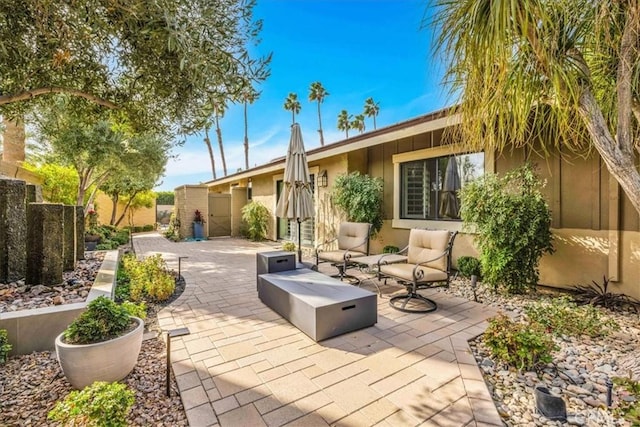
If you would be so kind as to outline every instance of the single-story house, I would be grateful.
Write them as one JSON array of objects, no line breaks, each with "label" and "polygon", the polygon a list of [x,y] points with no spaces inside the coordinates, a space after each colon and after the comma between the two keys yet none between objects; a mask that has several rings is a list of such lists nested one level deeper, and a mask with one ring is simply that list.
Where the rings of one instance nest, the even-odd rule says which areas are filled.
[{"label": "single-story house", "polygon": [[[493,151],[470,153],[450,139],[443,130],[460,122],[459,116],[445,109],[310,150],[307,156],[314,187],[316,218],[303,223],[302,244],[308,248],[333,237],[342,218],[331,205],[330,192],[332,184],[337,176],[355,171],[384,179],[384,227],[371,243],[371,253],[380,253],[385,245],[406,246],[410,228],[430,228],[457,230],[461,232],[454,245],[453,262],[463,255],[477,256],[472,235],[462,229],[462,223],[455,212],[445,212],[440,202],[443,195],[443,178],[447,164],[455,159],[461,183],[484,173],[503,173],[528,161],[537,166],[537,172],[547,183],[543,190],[552,212],[555,254],[543,256],[540,267],[540,283],[551,286],[568,287],[580,284],[602,283],[604,276],[612,281],[610,291],[640,298],[640,217],[596,152],[587,158],[558,152],[545,159],[537,149],[517,148],[500,154]],[[202,184],[177,188],[175,209],[182,220],[182,236],[190,235],[190,217],[197,208],[210,220],[207,229],[210,237],[220,235],[238,235],[240,230],[240,210],[250,199],[262,203],[272,212],[268,237],[273,240],[290,239],[297,227],[291,227],[288,221],[275,216],[277,197],[281,189],[285,160],[284,156],[268,163]]]}]

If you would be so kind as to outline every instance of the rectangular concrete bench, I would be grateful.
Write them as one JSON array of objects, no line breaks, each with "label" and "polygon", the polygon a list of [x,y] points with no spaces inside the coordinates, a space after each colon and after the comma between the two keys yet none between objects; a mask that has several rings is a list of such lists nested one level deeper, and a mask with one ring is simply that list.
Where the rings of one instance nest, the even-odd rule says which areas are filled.
[{"label": "rectangular concrete bench", "polygon": [[377,295],[367,290],[361,289],[309,269],[292,270],[258,275],[258,293],[260,300],[314,340],[318,341],[370,326],[374,325],[377,321]]}]

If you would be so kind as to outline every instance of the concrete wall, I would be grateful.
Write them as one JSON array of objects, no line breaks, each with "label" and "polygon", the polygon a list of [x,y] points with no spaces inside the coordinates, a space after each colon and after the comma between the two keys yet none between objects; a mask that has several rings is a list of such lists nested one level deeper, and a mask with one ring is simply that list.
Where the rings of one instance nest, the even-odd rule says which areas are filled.
[{"label": "concrete wall", "polygon": [[[155,201],[153,206],[149,208],[143,207],[135,209],[130,208],[118,227],[153,225],[156,223],[156,212]],[[98,220],[99,224],[109,224],[112,212],[112,200],[106,195],[104,193],[98,192],[95,199],[94,206],[95,209],[98,214]],[[117,207],[115,220],[117,221],[124,209],[125,203],[119,202]]]},{"label": "concrete wall", "polygon": [[85,302],[20,311],[0,313],[0,329],[7,329],[9,342],[13,347],[10,355],[17,355],[28,354],[34,351],[54,350],[55,346],[55,338],[66,329],[68,325],[84,311],[88,303],[99,296],[105,296],[112,299],[116,283],[117,268],[119,260],[119,251],[108,251],[105,255],[103,262],[88,296]]}]

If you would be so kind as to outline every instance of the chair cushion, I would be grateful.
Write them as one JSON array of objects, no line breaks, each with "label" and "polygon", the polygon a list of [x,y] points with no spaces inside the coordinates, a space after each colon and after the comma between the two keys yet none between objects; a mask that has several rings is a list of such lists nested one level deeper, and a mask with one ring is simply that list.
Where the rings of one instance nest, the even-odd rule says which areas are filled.
[{"label": "chair cushion", "polygon": [[[340,263],[344,261],[344,256],[345,252],[343,249],[338,251],[324,251],[318,252],[318,258],[323,261],[326,261],[334,263]],[[360,252],[348,251],[352,258],[365,256],[366,254]]]},{"label": "chair cushion", "polygon": [[[413,270],[416,265],[413,264],[396,263],[398,264],[380,265],[380,271],[382,274],[398,278],[409,282],[413,282]],[[428,267],[420,267],[419,270],[421,270],[424,274],[423,278],[418,281],[418,283],[445,281],[447,280],[447,272]]]},{"label": "chair cushion", "polygon": [[369,224],[363,223],[344,222],[340,224],[338,236],[338,248],[343,250],[353,248],[354,251],[361,252],[365,254],[367,253],[367,245],[366,243],[368,239],[369,229]]},{"label": "chair cushion", "polygon": [[[450,232],[446,230],[431,230],[411,229],[409,238],[408,259],[408,264],[418,264],[435,258],[443,254],[447,248],[450,237]],[[426,266],[446,272],[447,268],[447,257],[442,257],[434,261],[427,263]]]}]

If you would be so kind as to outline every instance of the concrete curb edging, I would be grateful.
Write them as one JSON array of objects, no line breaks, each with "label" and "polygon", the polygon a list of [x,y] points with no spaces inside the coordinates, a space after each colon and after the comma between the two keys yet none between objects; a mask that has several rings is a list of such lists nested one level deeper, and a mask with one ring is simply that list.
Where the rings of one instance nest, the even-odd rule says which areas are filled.
[{"label": "concrete curb edging", "polygon": [[104,296],[113,299],[116,283],[117,269],[120,255],[118,250],[106,251],[103,262],[85,302],[61,305],[57,306],[12,312],[0,313],[0,329],[6,329],[8,333],[8,339],[13,348],[9,355],[22,355],[37,351],[53,350],[55,346],[55,339],[73,320],[85,310],[88,303],[99,296]]}]

